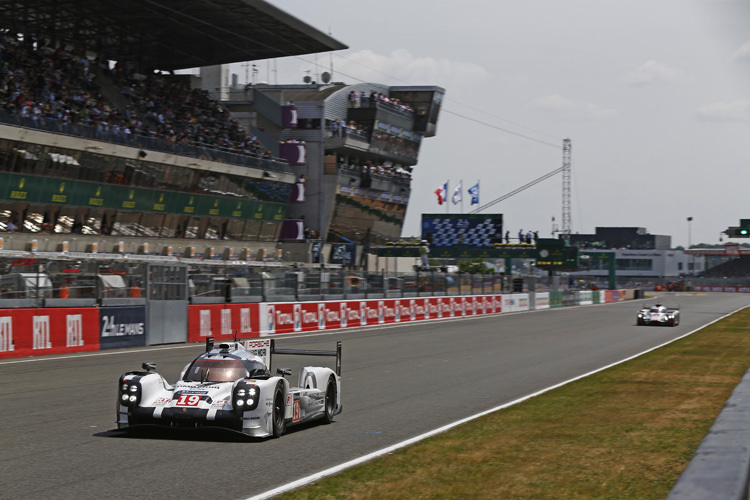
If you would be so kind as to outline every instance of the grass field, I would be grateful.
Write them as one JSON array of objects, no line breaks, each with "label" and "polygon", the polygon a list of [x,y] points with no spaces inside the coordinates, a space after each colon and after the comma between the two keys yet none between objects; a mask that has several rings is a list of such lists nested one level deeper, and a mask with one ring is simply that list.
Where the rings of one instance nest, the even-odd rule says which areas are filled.
[{"label": "grass field", "polygon": [[688,337],[640,357],[484,417],[385,456],[277,497],[284,500],[358,499],[663,499],[670,491],[734,389],[750,366],[750,308],[745,309]]}]

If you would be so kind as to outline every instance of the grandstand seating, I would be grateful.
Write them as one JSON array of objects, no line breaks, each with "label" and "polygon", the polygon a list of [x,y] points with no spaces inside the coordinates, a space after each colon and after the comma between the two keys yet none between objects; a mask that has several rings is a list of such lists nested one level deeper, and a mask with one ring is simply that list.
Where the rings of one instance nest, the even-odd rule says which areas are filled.
[{"label": "grandstand seating", "polygon": [[[107,61],[91,60],[80,52],[42,46],[5,34],[0,40],[0,105],[7,114],[30,120],[34,123],[50,120],[65,124],[93,127],[100,139],[112,135],[123,137],[136,136],[165,141],[171,144],[195,146],[242,155],[269,158],[272,153],[255,138],[249,136],[227,110],[204,90],[190,88],[186,77],[159,74],[139,75],[126,64],[117,64],[111,69]],[[119,89],[121,96],[113,95],[112,87]]]},{"label": "grandstand seating", "polygon": [[699,275],[702,277],[716,277],[720,278],[725,277],[750,277],[750,256],[745,255],[732,259],[710,268]]}]

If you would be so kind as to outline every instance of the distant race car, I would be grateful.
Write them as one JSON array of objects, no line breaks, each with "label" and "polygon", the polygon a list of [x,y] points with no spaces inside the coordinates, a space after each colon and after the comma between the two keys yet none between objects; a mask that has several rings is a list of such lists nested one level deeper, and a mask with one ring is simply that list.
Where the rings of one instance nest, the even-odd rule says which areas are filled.
[{"label": "distant race car", "polygon": [[[143,362],[143,371],[134,371],[123,374],[118,381],[117,421],[118,429],[152,425],[174,427],[220,427],[255,437],[280,437],[288,426],[318,419],[329,424],[342,411],[341,396],[341,341],[335,351],[284,349],[276,349],[272,339],[220,342],[217,348],[213,344],[213,337],[208,338],[205,351],[185,367],[175,385],[170,385],[162,375],[156,372],[155,363]],[[291,375],[291,369],[279,368],[273,376],[268,369],[273,354],[336,356],[336,370],[326,367],[303,367],[299,376],[299,387],[291,387],[285,376]]]},{"label": "distant race car", "polygon": [[644,308],[639,311],[637,315],[637,325],[651,325],[674,326],[679,325],[680,315],[679,308],[668,308],[660,304],[656,304],[648,308]]}]

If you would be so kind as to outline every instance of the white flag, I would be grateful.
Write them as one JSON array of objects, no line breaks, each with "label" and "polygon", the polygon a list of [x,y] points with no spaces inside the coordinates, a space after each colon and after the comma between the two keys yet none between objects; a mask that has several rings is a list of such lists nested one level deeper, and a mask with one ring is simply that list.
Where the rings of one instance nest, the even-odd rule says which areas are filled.
[{"label": "white flag", "polygon": [[459,181],[458,185],[455,187],[454,192],[452,196],[452,200],[454,205],[460,203],[462,200],[462,181]]}]

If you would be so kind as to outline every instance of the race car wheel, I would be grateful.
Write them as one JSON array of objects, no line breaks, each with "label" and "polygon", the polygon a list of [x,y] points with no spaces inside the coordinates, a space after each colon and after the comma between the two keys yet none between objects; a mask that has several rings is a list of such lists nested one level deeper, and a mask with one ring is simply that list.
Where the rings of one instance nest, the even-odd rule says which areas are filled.
[{"label": "race car wheel", "polygon": [[285,431],[286,426],[285,417],[285,405],[282,384],[278,384],[274,392],[272,422],[273,426],[273,437],[276,438],[280,437]]},{"label": "race car wheel", "polygon": [[336,402],[337,398],[336,389],[336,384],[334,378],[330,376],[327,386],[325,398],[325,404],[324,423],[328,424],[332,422],[334,418],[336,410]]}]

